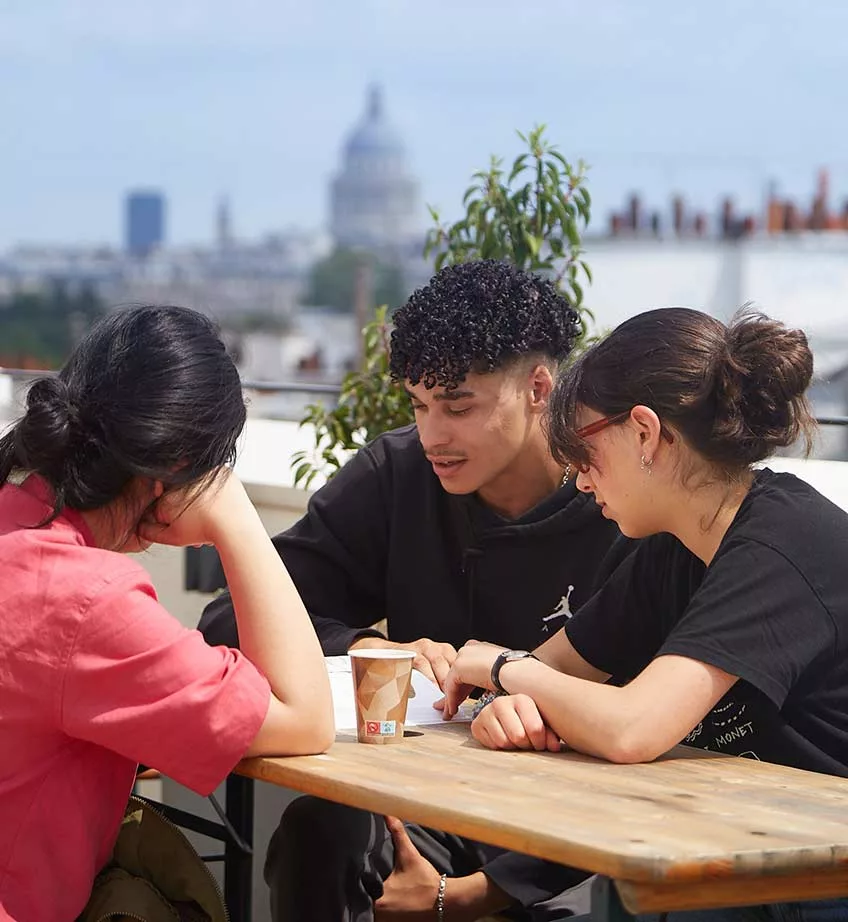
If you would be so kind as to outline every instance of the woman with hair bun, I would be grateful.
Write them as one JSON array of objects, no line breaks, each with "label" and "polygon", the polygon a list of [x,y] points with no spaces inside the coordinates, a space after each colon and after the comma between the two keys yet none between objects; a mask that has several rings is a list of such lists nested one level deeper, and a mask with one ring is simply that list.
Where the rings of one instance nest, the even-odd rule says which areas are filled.
[{"label": "woman with hair bun", "polygon": [[[848,542],[848,515],[799,478],[754,466],[802,436],[809,450],[814,424],[805,395],[814,365],[805,335],[757,313],[742,312],[727,325],[699,311],[675,308],[647,312],[630,319],[564,371],[552,399],[548,434],[555,456],[577,469],[577,488],[593,493],[605,516],[616,521],[625,536],[642,539],[595,596],[583,606],[560,633],[531,654],[472,643],[461,649],[446,683],[446,715],[452,715],[470,687],[483,686],[501,693],[472,722],[474,738],[490,748],[559,748],[563,739],[574,749],[616,762],[650,762],[678,743],[848,777],[848,570],[843,559]],[[793,919],[844,918],[848,901],[795,905]],[[783,918],[780,907],[762,907],[759,919]],[[731,909],[698,918],[740,918]]]},{"label": "woman with hair bun", "polygon": [[[151,765],[201,794],[210,793],[244,755],[315,753],[328,747],[334,734],[330,691],[321,651],[305,609],[253,506],[230,467],[246,415],[238,373],[209,319],[179,307],[139,307],[108,314],[79,345],[57,377],[39,379],[28,392],[26,414],[0,438],[0,846],[0,918],[32,922],[71,922],[83,911],[96,876],[110,857],[139,763]],[[160,606],[146,571],[126,555],[154,543],[180,546],[213,543],[220,554],[234,600],[242,651],[208,646],[198,632],[185,629]]]}]

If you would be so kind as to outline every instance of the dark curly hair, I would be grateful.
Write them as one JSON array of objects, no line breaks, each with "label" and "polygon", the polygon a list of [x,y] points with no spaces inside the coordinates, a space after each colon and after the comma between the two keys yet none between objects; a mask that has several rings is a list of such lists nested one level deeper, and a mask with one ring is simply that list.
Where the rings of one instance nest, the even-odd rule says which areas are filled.
[{"label": "dark curly hair", "polygon": [[423,381],[426,387],[456,387],[469,372],[484,373],[493,371],[519,358],[537,354],[557,363],[569,354],[581,329],[578,314],[550,282],[502,261],[484,260],[445,267],[425,286],[417,290],[393,316],[390,370],[395,381],[409,380],[413,385]]}]

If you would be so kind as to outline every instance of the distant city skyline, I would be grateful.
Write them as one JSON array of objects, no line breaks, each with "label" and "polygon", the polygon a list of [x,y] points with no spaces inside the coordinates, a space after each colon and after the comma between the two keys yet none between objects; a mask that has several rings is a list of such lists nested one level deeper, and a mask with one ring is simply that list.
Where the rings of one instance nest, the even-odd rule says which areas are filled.
[{"label": "distant city skyline", "polygon": [[213,241],[221,196],[229,200],[233,235],[248,239],[291,227],[326,228],[329,220],[328,191],[346,136],[362,113],[367,85],[377,81],[384,88],[386,112],[405,142],[410,172],[420,180],[424,229],[427,203],[455,218],[470,175],[495,152],[509,158],[520,150],[514,131],[543,121],[565,156],[591,162],[589,186],[595,200],[593,230],[605,230],[609,210],[620,209],[629,191],[639,191],[648,207],[666,207],[672,192],[683,192],[693,207],[716,212],[722,194],[732,193],[740,209],[759,209],[772,179],[784,195],[810,201],[819,167],[830,168],[833,205],[848,197],[848,129],[842,116],[848,61],[842,50],[848,29],[848,5],[838,2],[728,0],[684,5],[668,0],[604,0],[591,6],[566,0],[529,0],[519,8],[503,0],[435,0],[425,6],[408,0],[314,0],[310,4],[264,0],[150,0],[142,7],[97,0],[11,0],[0,11],[0,251],[19,243],[122,245],[124,195],[133,188],[161,189],[168,201],[168,242],[178,245]]}]

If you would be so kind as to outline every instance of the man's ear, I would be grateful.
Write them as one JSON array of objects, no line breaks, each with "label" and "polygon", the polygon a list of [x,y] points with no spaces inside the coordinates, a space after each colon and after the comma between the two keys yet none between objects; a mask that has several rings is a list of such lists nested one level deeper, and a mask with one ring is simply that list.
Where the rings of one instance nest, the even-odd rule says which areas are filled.
[{"label": "man's ear", "polygon": [[531,401],[532,409],[545,410],[549,403],[554,384],[552,372],[545,364],[539,363],[531,370],[529,378]]}]

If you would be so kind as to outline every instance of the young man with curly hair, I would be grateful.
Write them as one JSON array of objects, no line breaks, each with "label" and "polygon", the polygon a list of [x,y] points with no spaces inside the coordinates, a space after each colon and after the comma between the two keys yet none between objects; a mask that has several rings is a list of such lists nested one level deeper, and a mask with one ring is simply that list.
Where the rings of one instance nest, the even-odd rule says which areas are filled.
[{"label": "young man with curly hair", "polygon": [[[310,501],[305,518],[273,540],[305,602],[327,655],[364,647],[403,647],[416,652],[415,666],[441,684],[460,646],[472,637],[516,649],[532,649],[554,633],[590,594],[601,570],[612,566],[607,552],[618,533],[589,496],[580,494],[550,453],[543,424],[557,366],[570,353],[579,332],[578,315],[550,283],[499,261],[480,261],[444,268],[393,315],[391,373],[406,389],[414,409],[415,425],[384,434],[359,452]],[[275,920],[322,921],[436,917],[435,905],[441,874],[448,873],[444,914],[451,919],[473,919],[510,906],[516,919],[560,917],[569,900],[557,896],[581,880],[580,872],[436,831],[402,823],[306,796],[290,805],[271,843],[265,869]],[[235,624],[228,594],[209,605],[200,624],[209,642],[237,644]],[[386,618],[387,637],[370,627]]]}]

